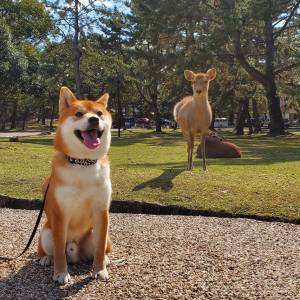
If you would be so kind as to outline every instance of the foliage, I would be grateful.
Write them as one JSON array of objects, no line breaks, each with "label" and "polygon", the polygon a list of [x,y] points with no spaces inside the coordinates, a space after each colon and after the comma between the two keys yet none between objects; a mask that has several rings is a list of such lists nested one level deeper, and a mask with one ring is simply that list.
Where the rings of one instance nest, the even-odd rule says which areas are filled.
[{"label": "foliage", "polygon": [[[291,0],[263,0],[189,1],[161,0],[134,0],[130,1],[116,0],[108,3],[90,0],[86,1],[53,1],[21,0],[15,1],[3,0],[0,5],[2,48],[0,55],[0,87],[2,95],[6,94],[7,104],[1,111],[3,128],[7,121],[32,119],[36,118],[45,124],[45,118],[57,118],[57,98],[60,86],[67,85],[80,97],[94,99],[105,91],[111,94],[110,106],[113,112],[150,118],[156,125],[156,132],[161,130],[160,124],[161,116],[172,120],[172,111],[174,104],[184,96],[191,93],[190,85],[183,77],[184,69],[204,71],[213,66],[217,68],[217,78],[211,85],[209,93],[215,116],[229,118],[230,124],[235,121],[240,105],[246,96],[257,101],[260,114],[270,113],[273,133],[282,133],[282,120],[279,104],[279,97],[285,97],[290,105],[297,108],[300,102],[299,93],[299,60],[300,56],[299,37],[299,1]],[[12,91],[8,93],[7,86],[12,86]],[[250,113],[255,113],[250,104]]]}]

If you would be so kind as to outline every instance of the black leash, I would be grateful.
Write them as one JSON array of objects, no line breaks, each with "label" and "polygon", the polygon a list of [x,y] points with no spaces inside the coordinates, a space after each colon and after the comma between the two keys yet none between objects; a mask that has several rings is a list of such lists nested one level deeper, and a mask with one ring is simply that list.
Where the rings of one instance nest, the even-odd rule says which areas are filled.
[{"label": "black leash", "polygon": [[50,183],[50,180],[49,180],[44,196],[41,208],[40,209],[39,214],[38,216],[33,230],[26,246],[24,249],[18,256],[10,258],[8,257],[4,257],[0,256],[0,261],[9,261],[14,260],[18,258],[24,254],[28,249],[30,246],[35,235],[41,219],[45,204],[47,194]]}]

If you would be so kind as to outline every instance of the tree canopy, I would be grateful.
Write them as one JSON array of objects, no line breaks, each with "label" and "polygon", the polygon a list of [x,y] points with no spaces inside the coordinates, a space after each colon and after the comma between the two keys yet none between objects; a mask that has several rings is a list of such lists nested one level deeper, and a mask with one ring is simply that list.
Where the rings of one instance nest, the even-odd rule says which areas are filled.
[{"label": "tree canopy", "polygon": [[284,134],[283,118],[280,104],[282,98],[293,108],[299,108],[300,72],[300,17],[300,0],[226,0],[222,1],[214,0],[188,1],[162,0],[101,1],[93,0],[40,1],[36,0],[2,0],[0,6],[0,51],[1,127],[5,130],[7,122],[13,128],[18,120],[24,125],[27,120],[36,118],[44,124],[46,118],[54,119],[57,115],[57,100],[59,89],[62,85],[67,85],[81,98],[97,98],[103,91],[111,94],[110,107],[116,115],[115,119],[120,123],[123,116],[149,117],[155,124],[156,131],[161,131],[161,118],[171,119],[174,104],[184,96],[191,93],[191,89],[183,74],[184,68],[202,72],[214,66],[218,72],[217,78],[210,88],[210,98],[215,116],[228,118],[230,122],[237,124],[240,117],[244,123],[246,117],[242,113],[246,102],[250,119],[255,118],[254,126],[258,132],[260,115],[267,114],[270,118],[270,134]]}]

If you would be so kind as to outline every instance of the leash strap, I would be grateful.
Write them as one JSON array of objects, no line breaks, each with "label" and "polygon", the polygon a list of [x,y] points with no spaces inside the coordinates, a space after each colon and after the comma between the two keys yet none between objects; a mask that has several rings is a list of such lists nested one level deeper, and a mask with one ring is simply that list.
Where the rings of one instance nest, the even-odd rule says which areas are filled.
[{"label": "leash strap", "polygon": [[24,249],[18,256],[10,258],[11,257],[4,257],[0,256],[0,261],[10,261],[18,258],[24,254],[28,249],[30,246],[35,235],[41,219],[43,212],[45,204],[46,198],[50,183],[50,180],[49,180],[44,196],[42,203],[42,205],[40,209],[39,214],[36,221],[34,228],[28,241],[27,244]]}]

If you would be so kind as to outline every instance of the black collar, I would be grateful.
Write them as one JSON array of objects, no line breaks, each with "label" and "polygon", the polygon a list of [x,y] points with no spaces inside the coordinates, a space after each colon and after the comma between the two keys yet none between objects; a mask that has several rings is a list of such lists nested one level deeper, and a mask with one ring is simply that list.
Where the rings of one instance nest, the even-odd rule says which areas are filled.
[{"label": "black collar", "polygon": [[70,157],[66,155],[65,156],[65,157],[69,163],[71,163],[73,165],[88,166],[96,164],[98,160],[97,159],[93,160],[91,159],[79,159]]}]

